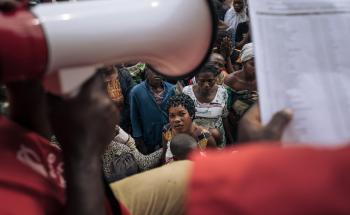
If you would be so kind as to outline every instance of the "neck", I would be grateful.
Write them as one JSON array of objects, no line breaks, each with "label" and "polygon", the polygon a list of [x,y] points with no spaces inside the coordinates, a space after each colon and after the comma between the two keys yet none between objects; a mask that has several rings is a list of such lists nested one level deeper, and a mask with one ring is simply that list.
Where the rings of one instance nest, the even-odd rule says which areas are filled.
[{"label": "neck", "polygon": [[[194,123],[193,122],[189,130],[183,132],[181,133],[187,134],[191,136],[193,136],[195,129],[196,128]],[[172,131],[173,135],[177,135],[178,134],[173,128]]]},{"label": "neck", "polygon": [[155,84],[153,85],[149,82],[148,81],[149,86],[153,89],[155,90],[161,88],[163,88],[162,84]]}]

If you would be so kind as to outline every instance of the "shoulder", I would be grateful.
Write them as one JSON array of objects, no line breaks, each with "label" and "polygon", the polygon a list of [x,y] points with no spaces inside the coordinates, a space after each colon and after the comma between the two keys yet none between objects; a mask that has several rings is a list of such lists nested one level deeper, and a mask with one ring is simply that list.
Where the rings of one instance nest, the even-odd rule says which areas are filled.
[{"label": "shoulder", "polygon": [[132,77],[127,69],[123,68],[122,68],[118,70],[120,71],[118,72],[122,75],[120,76],[127,77],[130,78],[128,77],[132,78]]},{"label": "shoulder", "polygon": [[165,87],[171,90],[171,89],[175,88],[175,85],[165,81],[163,83]]},{"label": "shoulder", "polygon": [[235,13],[234,8],[232,7],[226,11],[225,15],[224,19],[225,17],[225,21],[229,21],[231,18],[232,20],[232,18]]},{"label": "shoulder", "polygon": [[171,126],[169,122],[168,124],[167,124],[163,127],[162,134],[163,132],[163,137],[166,142],[171,141],[172,137]]},{"label": "shoulder", "polygon": [[131,92],[132,94],[144,92],[145,88],[146,90],[146,86],[145,82],[141,82],[140,84],[135,85]]},{"label": "shoulder", "polygon": [[171,126],[169,122],[168,124],[164,125],[163,128],[163,133],[164,133],[171,130]]},{"label": "shoulder", "polygon": [[190,90],[193,86],[194,85],[187,85],[189,86],[185,86],[183,89],[184,92],[186,89],[186,91]]},{"label": "shoulder", "polygon": [[218,85],[218,92],[221,93],[226,92],[226,88],[223,86],[222,85]]},{"label": "shoulder", "polygon": [[224,84],[230,87],[232,87],[233,86],[236,81],[237,83],[237,77],[240,75],[241,71],[237,71],[233,72],[232,74],[230,74],[227,76],[226,77],[224,81]]},{"label": "shoulder", "polygon": [[189,94],[192,92],[193,86],[194,85],[188,85],[190,86],[185,86],[183,89],[183,93],[188,95]]},{"label": "shoulder", "polygon": [[225,100],[227,99],[227,94],[228,96],[227,90],[224,86],[220,85],[219,84],[217,93],[220,99]]}]

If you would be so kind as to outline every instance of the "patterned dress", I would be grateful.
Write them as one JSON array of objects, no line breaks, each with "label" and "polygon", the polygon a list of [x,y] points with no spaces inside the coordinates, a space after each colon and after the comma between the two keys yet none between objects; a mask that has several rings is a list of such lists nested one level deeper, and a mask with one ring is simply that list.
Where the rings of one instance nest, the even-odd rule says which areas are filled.
[{"label": "patterned dress", "polygon": [[[137,165],[140,172],[151,169],[156,167],[160,164],[161,158],[163,152],[162,148],[148,155],[144,155],[137,150],[136,147],[129,147],[130,144],[126,143],[121,143],[115,140],[113,140],[107,147],[106,151],[103,155],[103,168],[105,176],[108,181],[115,181],[108,179],[113,179],[115,174],[113,165],[115,160],[124,154],[131,154],[133,157]],[[134,142],[133,138],[130,137],[129,140]]]},{"label": "patterned dress", "polygon": [[[174,135],[171,128],[170,124],[168,124],[164,126],[163,131],[163,136],[167,146],[165,157],[165,163],[169,163],[174,161],[174,156],[172,152],[171,153],[170,145]],[[209,131],[205,129],[204,129],[197,133],[195,133],[195,138],[197,142],[197,148],[202,152],[204,152],[206,148],[208,143],[208,139],[211,135]]]},{"label": "patterned dress", "polygon": [[189,95],[195,103],[196,111],[196,115],[194,121],[196,124],[204,127],[208,129],[215,128],[219,129],[222,135],[222,142],[217,145],[222,149],[224,147],[226,142],[225,133],[223,125],[223,118],[226,118],[228,116],[227,103],[227,99],[228,97],[226,89],[222,86],[219,85],[218,88],[217,93],[214,99],[209,103],[202,103],[198,101],[193,90],[193,85],[189,85],[191,86],[187,86],[183,89],[183,93]]},{"label": "patterned dress", "polygon": [[[163,149],[160,149],[149,155],[144,155],[138,151],[135,145],[135,142],[133,138],[129,136],[128,142],[122,143],[115,138],[107,147],[102,157],[103,161],[103,169],[105,177],[108,182],[114,182],[116,173],[114,171],[114,161],[118,159],[121,156],[128,154],[132,155],[133,159],[136,163],[139,171],[141,172],[147,170],[157,167],[160,163],[163,152]],[[50,143],[59,147],[61,147],[57,140],[55,136],[52,136]]]}]

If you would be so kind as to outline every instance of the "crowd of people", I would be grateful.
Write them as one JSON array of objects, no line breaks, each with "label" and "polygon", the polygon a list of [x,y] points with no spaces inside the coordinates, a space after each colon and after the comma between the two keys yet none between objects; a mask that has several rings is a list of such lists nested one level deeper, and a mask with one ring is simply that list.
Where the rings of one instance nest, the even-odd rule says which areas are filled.
[{"label": "crowd of people", "polygon": [[[0,109],[3,115],[0,119],[0,214],[7,214],[204,214],[350,214],[350,175],[345,173],[350,166],[348,148],[331,151],[325,151],[307,148],[287,149],[281,147],[279,141],[284,129],[292,118],[292,112],[287,109],[276,114],[268,125],[261,125],[258,101],[259,95],[255,73],[254,46],[251,36],[247,1],[243,0],[213,0],[218,18],[218,30],[215,43],[210,57],[194,76],[179,80],[167,79],[145,62],[107,66],[99,69],[95,76],[86,82],[76,96],[69,98],[61,98],[45,93],[40,81],[23,81],[8,83],[0,88]],[[11,11],[15,4],[9,0],[3,0],[0,5],[1,12]],[[258,141],[256,145],[245,144]]]}]

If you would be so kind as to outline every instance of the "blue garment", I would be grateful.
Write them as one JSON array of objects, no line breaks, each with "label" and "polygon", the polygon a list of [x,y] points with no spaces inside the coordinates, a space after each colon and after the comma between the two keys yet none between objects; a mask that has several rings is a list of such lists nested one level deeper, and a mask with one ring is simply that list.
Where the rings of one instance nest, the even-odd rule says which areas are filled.
[{"label": "blue garment", "polygon": [[155,98],[147,81],[143,81],[132,89],[130,96],[130,105],[131,121],[133,133],[134,138],[142,138],[146,147],[149,146],[162,145],[162,132],[163,126],[168,123],[168,116],[167,107],[169,99],[171,96],[175,95],[175,86],[167,82],[163,82],[164,92],[164,96],[161,105],[157,105]]}]

